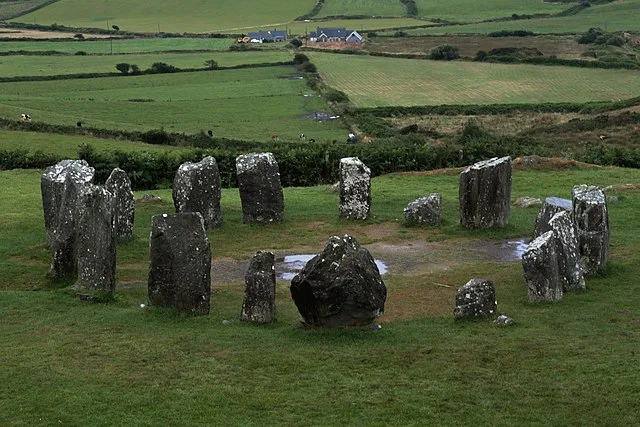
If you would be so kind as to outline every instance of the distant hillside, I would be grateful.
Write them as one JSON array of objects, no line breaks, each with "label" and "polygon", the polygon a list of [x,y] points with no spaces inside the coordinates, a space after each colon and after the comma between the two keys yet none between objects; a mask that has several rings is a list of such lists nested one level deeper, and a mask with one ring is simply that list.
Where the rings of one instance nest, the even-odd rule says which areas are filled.
[{"label": "distant hillside", "polygon": [[316,3],[315,0],[284,1],[280,0],[239,0],[219,2],[204,0],[158,0],[151,2],[136,2],[129,0],[61,0],[56,3],[15,19],[18,22],[35,23],[45,25],[56,23],[67,26],[108,28],[112,25],[118,25],[121,30],[147,32],[240,32],[244,29],[259,26],[272,27],[283,26],[297,17],[310,11]]}]

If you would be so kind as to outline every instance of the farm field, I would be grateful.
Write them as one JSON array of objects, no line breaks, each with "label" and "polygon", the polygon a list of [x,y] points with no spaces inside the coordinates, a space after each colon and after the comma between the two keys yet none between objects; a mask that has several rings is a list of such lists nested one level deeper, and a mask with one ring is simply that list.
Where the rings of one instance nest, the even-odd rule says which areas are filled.
[{"label": "farm field", "polygon": [[460,22],[477,21],[496,18],[509,17],[513,14],[557,13],[571,6],[565,3],[549,3],[537,0],[519,0],[515,2],[511,0],[488,0],[487,2],[479,3],[472,0],[416,0],[419,16],[429,19],[439,18],[453,22]]},{"label": "farm field", "polygon": [[95,73],[118,72],[114,66],[119,63],[126,63],[138,65],[142,71],[151,67],[152,63],[163,62],[179,68],[203,68],[206,60],[216,60],[220,67],[226,67],[239,65],[290,61],[293,56],[291,52],[280,50],[269,50],[267,51],[232,52],[182,53],[163,53],[115,55],[67,56],[0,56],[0,77],[23,76],[38,76],[83,73]]},{"label": "farm field", "polygon": [[640,31],[640,21],[636,19],[640,11],[640,0],[626,0],[600,5],[595,5],[575,15],[560,17],[531,19],[510,21],[477,23],[463,25],[445,26],[418,29],[407,31],[410,35],[451,34],[485,34],[496,31],[505,30],[525,30],[540,33],[548,33],[559,34],[584,32],[593,27],[599,27],[607,31]]},{"label": "farm field", "polygon": [[640,82],[635,71],[573,68],[568,67],[494,64],[455,61],[449,62],[371,57],[310,52],[309,56],[316,65],[329,85],[347,93],[354,104],[359,107],[369,107],[399,105],[407,106],[414,105],[519,103],[573,102],[581,103],[601,100],[618,100],[636,96],[640,88]]},{"label": "farm field", "polygon": [[[430,22],[411,18],[376,18],[374,19],[334,19],[304,22],[306,21],[293,21],[286,24],[286,27],[292,35],[304,36],[318,27],[342,27],[350,30],[363,31],[385,29],[390,29],[426,25],[430,24]],[[246,29],[242,31],[251,31],[270,28],[259,26],[252,29]],[[279,25],[278,30],[284,27]]]},{"label": "farm field", "polygon": [[82,41],[75,40],[59,41],[3,41],[0,45],[0,52],[19,51],[27,51],[31,52],[52,51],[74,54],[80,50],[89,54],[121,54],[178,51],[201,50],[227,50],[230,45],[235,42],[235,39],[213,38],[146,38],[144,39],[86,40]]},{"label": "farm field", "polygon": [[296,140],[302,131],[320,142],[343,136],[346,131],[339,120],[317,122],[313,112],[326,112],[325,107],[321,99],[308,89],[293,67],[277,67],[120,77],[52,81],[5,83],[0,85],[0,117],[15,118],[27,110],[34,120],[48,123],[74,125],[79,119],[88,127],[131,130],[145,130],[163,127],[167,130],[192,133],[211,129],[215,135],[256,141],[270,140],[273,133],[284,139]]},{"label": "farm field", "polygon": [[406,8],[400,1],[372,0],[326,0],[319,13],[313,18],[322,18],[332,16],[351,16],[356,15],[373,16],[396,17],[406,16],[407,13]]},{"label": "farm field", "polygon": [[16,21],[30,23],[34,22],[45,25],[56,24],[75,27],[90,27],[108,28],[115,23],[124,31],[151,32],[242,32],[243,29],[258,26],[282,25],[311,10],[315,4],[315,0],[301,0],[293,2],[284,2],[276,0],[265,0],[258,2],[254,0],[239,0],[231,2],[214,2],[195,0],[172,1],[168,0],[154,2],[152,6],[145,2],[133,2],[126,0],[100,0],[88,2],[87,0],[61,0],[47,7],[17,18]]},{"label": "farm field", "polygon": [[[272,249],[278,253],[316,253],[331,234],[351,233],[378,258],[382,247],[418,248],[385,260],[390,268],[384,278],[389,292],[380,331],[301,329],[286,281],[277,281],[277,322],[261,327],[237,321],[243,296],[243,277],[214,278],[210,316],[192,317],[141,306],[147,302],[146,280],[150,216],[174,211],[169,190],[153,191],[165,201],[155,205],[137,204],[135,240],[118,246],[118,292],[112,304],[86,304],[44,277],[51,258],[45,248],[39,184],[41,170],[0,171],[0,184],[6,191],[0,202],[4,244],[0,248],[0,338],[4,344],[0,379],[5,389],[0,424],[118,424],[124,418],[131,424],[310,425],[504,425],[632,425],[639,416],[637,385],[640,379],[634,356],[640,336],[637,284],[640,225],[634,219],[640,206],[640,192],[636,189],[618,193],[619,202],[610,204],[611,242],[610,266],[602,276],[587,280],[587,292],[568,294],[556,304],[528,304],[521,263],[489,261],[468,248],[530,233],[538,209],[513,208],[508,228],[497,231],[463,231],[457,224],[457,171],[439,174],[396,174],[372,179],[374,219],[363,224],[337,220],[337,195],[325,187],[285,189],[286,223],[270,227],[243,226],[237,190],[223,190],[222,203],[225,221],[221,229],[210,234],[215,266],[251,256],[258,249]],[[600,186],[640,181],[639,171],[615,168],[571,168],[566,170],[514,171],[513,197],[569,196],[572,184],[588,182]],[[514,318],[517,325],[502,329],[487,322],[454,322],[452,313],[456,289],[472,277],[487,277],[495,282],[499,311]],[[431,191],[442,191],[444,223],[440,228],[407,228],[395,220],[408,200]],[[425,259],[410,268],[400,261],[412,253],[421,253]],[[434,258],[448,253],[448,267],[434,265]]]},{"label": "farm field", "polygon": [[49,0],[5,0],[0,2],[0,21],[6,20],[40,5],[45,3]]}]

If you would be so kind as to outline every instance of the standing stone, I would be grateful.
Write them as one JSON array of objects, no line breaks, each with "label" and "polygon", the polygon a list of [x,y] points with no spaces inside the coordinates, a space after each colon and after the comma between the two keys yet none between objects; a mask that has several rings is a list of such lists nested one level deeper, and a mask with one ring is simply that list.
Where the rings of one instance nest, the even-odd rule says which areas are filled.
[{"label": "standing stone", "polygon": [[201,214],[197,212],[155,215],[152,219],[152,228],[150,238],[150,265],[148,283],[149,304],[173,308],[183,311],[198,314],[208,314],[210,309],[210,297],[211,251],[208,237]]},{"label": "standing stone", "polygon": [[299,274],[293,278],[290,290],[293,299],[306,324],[311,326],[336,327],[367,326],[383,314],[387,291],[374,260],[368,251],[359,245],[353,237],[346,235],[344,237],[332,236],[321,253],[310,260]]},{"label": "standing stone", "polygon": [[135,210],[135,199],[131,187],[131,182],[125,171],[116,167],[110,175],[105,184],[105,189],[111,193],[115,197],[116,219],[116,234],[118,239],[132,239],[133,233]]},{"label": "standing stone", "polygon": [[566,211],[562,211],[553,216],[549,222],[553,232],[555,240],[559,275],[563,285],[563,292],[578,290],[584,290],[586,286],[584,280],[582,268],[580,264],[580,256],[578,242],[575,229],[571,213]]},{"label": "standing stone", "polygon": [[571,200],[554,197],[547,197],[537,216],[533,235],[533,239],[551,230],[551,226],[549,222],[552,217],[558,213],[563,212],[572,212],[572,204]]},{"label": "standing stone", "polygon": [[284,218],[284,201],[283,190],[281,185],[278,165],[272,153],[252,153],[236,157],[236,166],[237,178],[243,213],[243,223],[250,223],[254,222],[263,223],[282,222]]},{"label": "standing stone", "polygon": [[512,180],[512,166],[510,156],[509,157],[495,158],[479,162],[465,169],[460,175],[459,195],[460,205],[460,223],[465,228],[483,228],[502,227],[507,224],[510,210],[510,203]]},{"label": "standing stone", "polygon": [[77,264],[76,259],[76,204],[78,195],[81,189],[91,184],[94,177],[94,170],[84,160],[64,160],[53,166],[47,168],[41,177],[41,187],[45,225],[47,233],[47,245],[53,252],[51,268],[51,275],[58,278],[75,276]]},{"label": "standing stone", "polygon": [[221,226],[223,219],[220,207],[221,189],[221,179],[215,158],[209,156],[196,163],[186,162],[181,165],[175,175],[172,193],[176,212],[199,212],[203,217],[206,229],[211,230]]},{"label": "standing stone", "polygon": [[245,295],[240,316],[240,320],[254,323],[266,323],[275,321],[276,301],[276,286],[275,275],[274,254],[270,252],[265,252],[259,251],[252,259],[245,276]]},{"label": "standing stone", "polygon": [[75,289],[85,291],[100,291],[111,292],[115,291],[116,258],[116,201],[114,196],[105,189],[91,184],[81,190],[77,200],[76,211],[78,280]]},{"label": "standing stone", "polygon": [[528,298],[530,302],[549,301],[559,301],[563,295],[563,286],[559,275],[555,241],[553,231],[548,231],[531,242],[523,254],[522,261],[524,272],[524,276],[528,285]]},{"label": "standing stone", "polygon": [[581,262],[586,276],[594,275],[604,268],[607,263],[610,235],[607,202],[603,191],[599,187],[584,185],[574,186],[572,193],[573,201],[573,220],[576,226],[578,240],[581,257]]},{"label": "standing stone", "polygon": [[495,287],[491,281],[479,279],[471,279],[462,287],[457,290],[456,299],[456,305],[454,311],[454,319],[471,319],[492,317],[496,314],[497,306]]},{"label": "standing stone", "polygon": [[441,221],[441,193],[433,193],[427,196],[419,198],[408,204],[404,209],[404,214],[407,224],[412,225],[439,225]]},{"label": "standing stone", "polygon": [[340,205],[339,207],[340,217],[348,219],[365,220],[369,217],[371,203],[371,186],[370,182],[371,176],[371,172],[369,168],[356,157],[341,158],[339,167],[340,181]]}]

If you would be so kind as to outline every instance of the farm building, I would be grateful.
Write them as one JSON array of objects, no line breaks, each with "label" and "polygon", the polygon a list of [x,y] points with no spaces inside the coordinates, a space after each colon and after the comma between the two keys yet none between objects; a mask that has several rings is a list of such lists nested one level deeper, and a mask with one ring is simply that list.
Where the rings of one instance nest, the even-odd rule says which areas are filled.
[{"label": "farm building", "polygon": [[283,42],[287,40],[287,35],[286,31],[280,31],[274,30],[272,31],[267,31],[249,32],[247,35],[252,43],[275,42]]},{"label": "farm building", "polygon": [[317,30],[309,34],[309,41],[314,42],[346,42],[352,44],[360,44],[363,40],[362,36],[355,31],[348,30],[344,28],[323,28],[317,27]]}]

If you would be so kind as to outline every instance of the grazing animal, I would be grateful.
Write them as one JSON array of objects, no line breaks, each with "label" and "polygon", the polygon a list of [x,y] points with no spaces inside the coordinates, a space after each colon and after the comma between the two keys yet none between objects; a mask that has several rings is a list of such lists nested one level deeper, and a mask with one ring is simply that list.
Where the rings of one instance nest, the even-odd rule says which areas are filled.
[{"label": "grazing animal", "polygon": [[304,133],[302,133],[299,135],[299,139],[303,141],[307,138],[306,137]]},{"label": "grazing animal", "polygon": [[279,138],[280,137],[276,134],[272,134],[272,140],[278,140]]},{"label": "grazing animal", "polygon": [[76,125],[78,128],[82,127],[82,122],[80,121],[79,120],[76,124]]},{"label": "grazing animal", "polygon": [[208,130],[208,132],[207,132],[210,137],[213,137],[213,133],[212,130]]},{"label": "grazing animal", "polygon": [[315,143],[316,142],[315,139],[312,138],[308,141],[311,143]]},{"label": "grazing animal", "polygon": [[30,122],[31,120],[31,116],[28,114],[21,114],[21,120],[25,122]]},{"label": "grazing animal", "polygon": [[600,135],[599,138],[602,142],[603,141],[607,138],[606,135]]}]

